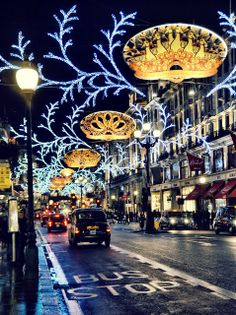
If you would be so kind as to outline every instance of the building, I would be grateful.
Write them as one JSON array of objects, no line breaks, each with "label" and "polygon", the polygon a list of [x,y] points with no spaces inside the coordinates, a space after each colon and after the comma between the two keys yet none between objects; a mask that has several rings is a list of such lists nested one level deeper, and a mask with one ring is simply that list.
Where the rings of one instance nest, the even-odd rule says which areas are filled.
[{"label": "building", "polygon": [[[168,148],[157,151],[152,150],[150,163],[151,173],[151,200],[152,210],[168,211],[173,210],[196,211],[208,211],[214,213],[217,207],[228,204],[236,206],[236,151],[232,141],[230,131],[236,131],[236,102],[230,95],[228,89],[221,90],[208,97],[206,95],[216,84],[222,80],[235,64],[236,59],[235,50],[230,50],[217,75],[207,79],[186,81],[176,84],[165,81],[150,82],[143,86],[144,98],[134,94],[130,94],[130,103],[142,105],[148,112],[149,121],[158,126],[160,119],[160,113],[153,105],[155,100],[166,106],[170,115],[170,122],[176,125],[166,130],[163,137],[173,141]],[[110,178],[110,195],[113,203],[121,197],[125,201],[127,212],[131,209],[139,211],[142,198],[142,189],[145,185],[145,173],[144,168],[145,150],[134,144],[128,147],[127,158],[128,171]],[[198,171],[190,171],[189,163],[187,157],[187,152],[203,158],[205,168],[204,172]],[[178,137],[187,119],[192,126],[191,130],[196,135],[182,141],[181,145],[176,145],[174,139]],[[211,148],[210,152],[205,152],[201,139],[206,136]],[[113,160],[116,154],[114,149]]]}]

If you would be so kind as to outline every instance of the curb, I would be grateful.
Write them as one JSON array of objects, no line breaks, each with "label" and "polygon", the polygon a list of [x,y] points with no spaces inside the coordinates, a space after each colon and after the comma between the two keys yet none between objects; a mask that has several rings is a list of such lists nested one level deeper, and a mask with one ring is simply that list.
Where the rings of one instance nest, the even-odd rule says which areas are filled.
[{"label": "curb", "polygon": [[50,315],[52,314],[63,315],[62,310],[60,310],[60,307],[58,302],[58,298],[55,291],[54,286],[50,272],[48,266],[47,259],[46,259],[42,243],[40,242],[42,241],[39,233],[37,233],[40,239],[40,241],[38,245],[39,259],[39,297],[41,301],[42,307],[42,311],[41,315]]}]

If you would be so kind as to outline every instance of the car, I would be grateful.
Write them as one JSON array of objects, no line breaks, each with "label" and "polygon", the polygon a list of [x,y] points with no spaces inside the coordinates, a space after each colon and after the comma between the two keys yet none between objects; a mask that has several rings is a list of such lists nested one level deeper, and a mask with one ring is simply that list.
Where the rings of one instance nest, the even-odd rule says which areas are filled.
[{"label": "car", "polygon": [[47,215],[42,215],[40,219],[41,227],[42,227],[46,225],[47,225],[47,223],[49,216]]},{"label": "car", "polygon": [[234,207],[230,206],[224,206],[226,207],[221,207],[217,209],[215,219],[214,217],[213,224],[213,228],[216,234],[218,234],[221,232],[227,232],[231,234],[235,234],[236,232],[236,210]]},{"label": "car", "polygon": [[74,210],[71,215],[71,224],[68,230],[68,237],[69,243],[71,247],[76,247],[77,243],[86,242],[101,244],[104,242],[106,247],[110,247],[111,235],[111,229],[108,223],[106,214],[104,210],[93,208],[80,208]]},{"label": "car", "polygon": [[161,230],[166,229],[193,229],[194,227],[194,223],[193,216],[192,212],[184,211],[166,211],[162,213],[161,216],[159,224]]},{"label": "car", "polygon": [[50,216],[47,222],[47,228],[48,232],[51,232],[51,230],[63,231],[67,231],[67,221],[64,215],[62,214],[56,213],[58,214],[54,214]]}]

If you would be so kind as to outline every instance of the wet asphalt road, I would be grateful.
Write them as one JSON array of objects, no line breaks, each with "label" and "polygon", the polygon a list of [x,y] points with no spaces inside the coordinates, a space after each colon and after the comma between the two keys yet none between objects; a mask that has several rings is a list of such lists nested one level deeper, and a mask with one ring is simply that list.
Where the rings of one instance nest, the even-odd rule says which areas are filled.
[{"label": "wet asphalt road", "polygon": [[224,235],[215,235],[210,231],[203,232],[195,231],[175,231],[150,235],[123,230],[116,226],[112,232],[112,244],[110,249],[94,244],[79,244],[77,248],[70,250],[67,239],[67,233],[47,233],[45,228],[40,229],[50,249],[58,262],[60,272],[58,272],[59,286],[64,292],[65,299],[74,306],[79,303],[83,314],[106,315],[130,314],[139,315],[144,314],[148,315],[169,314],[226,314],[236,314],[236,277],[235,273],[236,249],[236,236]]}]

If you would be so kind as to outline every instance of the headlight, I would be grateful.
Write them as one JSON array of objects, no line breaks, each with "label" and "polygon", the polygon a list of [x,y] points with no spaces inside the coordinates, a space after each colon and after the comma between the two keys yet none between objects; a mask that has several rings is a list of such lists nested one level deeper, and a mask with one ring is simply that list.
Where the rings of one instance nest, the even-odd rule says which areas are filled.
[{"label": "headlight", "polygon": [[170,224],[175,224],[176,222],[176,220],[172,218],[171,220],[170,218]]},{"label": "headlight", "polygon": [[187,224],[191,223],[190,222],[189,219],[184,219],[184,223]]},{"label": "headlight", "polygon": [[232,222],[233,225],[236,226],[236,220],[235,218]]}]

